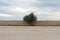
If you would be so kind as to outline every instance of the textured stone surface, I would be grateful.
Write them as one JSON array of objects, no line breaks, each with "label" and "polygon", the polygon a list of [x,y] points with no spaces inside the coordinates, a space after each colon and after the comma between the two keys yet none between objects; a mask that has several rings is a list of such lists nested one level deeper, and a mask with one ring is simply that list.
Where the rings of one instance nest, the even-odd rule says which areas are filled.
[{"label": "textured stone surface", "polygon": [[58,26],[0,26],[0,40],[60,40],[60,27]]}]

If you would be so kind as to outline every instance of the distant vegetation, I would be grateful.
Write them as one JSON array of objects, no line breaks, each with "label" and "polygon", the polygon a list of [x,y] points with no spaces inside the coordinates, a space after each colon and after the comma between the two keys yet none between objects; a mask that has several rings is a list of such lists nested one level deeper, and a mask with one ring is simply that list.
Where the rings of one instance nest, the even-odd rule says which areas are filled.
[{"label": "distant vegetation", "polygon": [[37,22],[37,18],[36,15],[33,14],[35,13],[31,13],[29,14],[25,16],[24,16],[23,20],[33,26],[32,22],[33,24],[36,20]]}]

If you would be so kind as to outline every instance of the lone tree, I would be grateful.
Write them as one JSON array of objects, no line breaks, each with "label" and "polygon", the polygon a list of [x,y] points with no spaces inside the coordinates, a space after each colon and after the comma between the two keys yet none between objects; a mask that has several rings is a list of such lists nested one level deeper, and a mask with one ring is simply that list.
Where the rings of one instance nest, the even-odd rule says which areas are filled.
[{"label": "lone tree", "polygon": [[35,13],[31,13],[29,14],[25,16],[24,16],[23,20],[33,26],[32,22],[33,24],[36,20],[37,22],[37,18],[36,15],[33,14]]}]

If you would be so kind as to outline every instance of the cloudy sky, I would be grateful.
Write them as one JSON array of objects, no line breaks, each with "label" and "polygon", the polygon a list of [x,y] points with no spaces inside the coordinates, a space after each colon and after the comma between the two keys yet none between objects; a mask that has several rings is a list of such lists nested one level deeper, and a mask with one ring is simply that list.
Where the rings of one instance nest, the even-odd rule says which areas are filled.
[{"label": "cloudy sky", "polygon": [[23,20],[23,18],[25,15],[31,13],[29,12],[34,12],[35,14],[38,18],[38,20],[52,20],[59,21],[60,19],[60,0],[0,0],[0,20]]}]

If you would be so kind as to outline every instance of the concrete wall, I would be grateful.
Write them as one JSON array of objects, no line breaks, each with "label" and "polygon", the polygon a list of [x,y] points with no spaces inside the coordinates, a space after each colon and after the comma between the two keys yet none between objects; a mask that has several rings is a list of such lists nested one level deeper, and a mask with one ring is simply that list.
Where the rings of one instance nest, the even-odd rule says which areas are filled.
[{"label": "concrete wall", "polygon": [[[0,21],[0,26],[25,26],[30,25],[28,23],[21,21]],[[31,24],[38,26],[60,26],[60,21],[38,21],[36,22]]]}]

